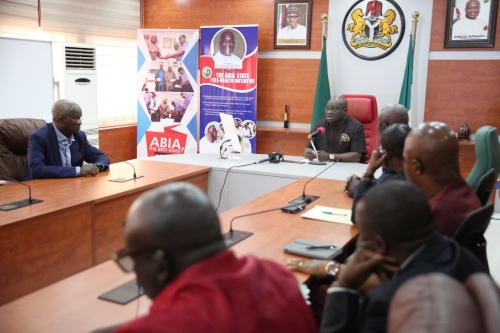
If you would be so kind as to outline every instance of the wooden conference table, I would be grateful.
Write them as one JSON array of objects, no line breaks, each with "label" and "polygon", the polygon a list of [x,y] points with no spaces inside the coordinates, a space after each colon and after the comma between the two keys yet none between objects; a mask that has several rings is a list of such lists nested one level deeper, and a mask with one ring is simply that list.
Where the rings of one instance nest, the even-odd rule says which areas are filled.
[{"label": "wooden conference table", "polygon": [[[207,188],[207,174],[210,168],[203,166],[191,166],[143,160],[132,160],[138,175],[146,176],[122,183],[110,182],[109,179],[130,176],[134,173],[130,165],[123,163],[112,164],[109,172],[100,173],[94,177],[84,177],[60,179],[43,179],[26,182],[32,187],[32,198],[42,200],[44,202],[10,211],[0,211],[0,304],[3,304],[108,260],[111,254],[124,245],[123,230],[123,221],[128,208],[134,199],[146,190],[167,183],[180,180],[191,182],[206,192]],[[28,188],[18,184],[0,185],[0,205],[28,198]]]},{"label": "wooden conference table", "polygon": [[[139,315],[146,313],[151,302],[145,295],[123,306],[97,299],[98,295],[134,278],[134,274],[124,274],[111,260],[0,307],[0,322],[3,330],[13,333],[18,332],[88,332],[94,329],[129,321],[135,318],[135,313],[139,301]],[[321,196],[318,200],[310,204],[303,212],[296,214],[287,214],[279,210],[234,220],[233,229],[254,232],[252,236],[235,245],[231,249],[241,255],[250,253],[258,257],[265,258],[284,264],[287,258],[297,257],[283,252],[283,246],[298,238],[303,238],[349,247],[357,235],[357,229],[349,225],[325,222],[302,218],[300,214],[317,205],[350,209],[352,201],[342,191],[345,182],[335,180],[317,179],[307,185],[307,194]],[[287,202],[302,194],[303,185],[310,178],[305,178],[220,214],[222,232],[227,232],[231,218],[236,216],[285,206]],[[305,274],[295,272],[298,281],[303,282],[309,277]]]}]

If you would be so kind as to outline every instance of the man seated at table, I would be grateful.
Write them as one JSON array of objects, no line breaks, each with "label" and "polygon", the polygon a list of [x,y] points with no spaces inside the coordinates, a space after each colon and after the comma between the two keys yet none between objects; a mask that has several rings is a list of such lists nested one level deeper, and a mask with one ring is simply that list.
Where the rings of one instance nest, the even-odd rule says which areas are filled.
[{"label": "man seated at table", "polygon": [[[388,127],[393,124],[399,123],[408,125],[409,120],[408,112],[404,105],[398,104],[387,104],[380,109],[378,119],[377,131],[380,139],[382,136],[382,132]],[[346,187],[345,189],[348,193],[349,197],[353,198],[356,192],[357,186],[362,178],[354,174],[346,179]],[[396,172],[387,166],[383,165],[382,168],[382,175],[378,178],[374,178],[372,182],[375,184],[393,176]]]},{"label": "man seated at table", "polygon": [[411,130],[409,125],[399,123],[388,126],[382,133],[381,140],[382,151],[376,150],[373,151],[368,165],[358,185],[353,199],[352,208],[351,221],[355,222],[355,207],[366,191],[374,185],[374,173],[382,166],[386,166],[386,173],[385,177],[380,177],[377,185],[385,181],[398,180],[406,180],[404,172],[404,166],[403,153],[405,140],[408,134]]},{"label": "man seated at table", "polygon": [[475,192],[463,178],[460,173],[459,164],[459,147],[456,135],[452,129],[442,122],[429,122],[421,124],[410,132],[405,141],[404,154],[404,168],[407,179],[421,188],[427,197],[439,232],[445,235],[452,236],[459,225],[469,213],[480,208],[481,204]]},{"label": "man seated at table", "polygon": [[[443,236],[437,232],[430,207],[424,193],[416,185],[403,181],[393,181],[380,184],[370,189],[356,207],[356,219],[359,232],[355,251],[339,271],[336,280],[328,290],[323,313],[320,332],[386,332],[388,311],[392,297],[401,285],[409,279],[424,273],[441,272],[463,282],[470,274],[477,272],[486,272],[486,269],[473,254],[463,248],[453,240]],[[366,285],[370,277],[371,281],[370,286]]]},{"label": "man seated at table", "polygon": [[333,97],[328,102],[325,109],[326,118],[317,122],[314,127],[314,132],[320,127],[325,128],[325,133],[317,136],[312,139],[317,150],[318,156],[316,156],[310,141],[307,144],[304,154],[307,159],[312,160],[317,157],[319,161],[330,161],[357,162],[364,162],[367,152],[365,138],[364,129],[361,123],[347,114],[348,108],[347,100],[343,97]]},{"label": "man seated at table", "polygon": [[[23,177],[23,181],[41,178],[64,178],[82,176],[93,176],[100,172],[108,169],[110,161],[102,152],[90,145],[84,132],[80,131],[82,111],[78,103],[63,99],[54,103],[52,110],[52,115],[53,123],[50,123],[31,134],[28,141],[27,163]],[[83,166],[83,162],[88,163]]]},{"label": "man seated at table", "polygon": [[117,332],[318,332],[311,312],[299,290],[297,280],[286,268],[276,263],[251,256],[237,256],[227,249],[220,231],[219,219],[210,201],[202,191],[193,185],[180,182],[166,185],[152,190],[140,196],[132,205],[127,215],[125,225],[126,247],[113,256],[124,271],[135,271],[139,283],[153,302],[149,314],[118,328]]}]

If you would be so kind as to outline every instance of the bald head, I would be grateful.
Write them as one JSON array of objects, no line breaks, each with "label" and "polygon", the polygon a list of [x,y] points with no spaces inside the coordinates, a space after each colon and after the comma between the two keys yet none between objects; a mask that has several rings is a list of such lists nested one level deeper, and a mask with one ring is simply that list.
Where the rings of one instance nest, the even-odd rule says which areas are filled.
[{"label": "bald head", "polygon": [[393,124],[400,123],[405,124],[409,124],[409,117],[407,109],[403,105],[399,104],[388,104],[383,107],[379,110],[378,125],[377,129],[380,137],[382,132],[386,127],[387,127]]},{"label": "bald head", "polygon": [[[168,263],[166,283],[192,264],[221,252],[226,248],[220,230],[218,217],[211,203],[205,194],[192,184],[179,182],[166,185],[147,192],[139,197],[130,208],[126,219],[125,230],[127,247],[140,249],[149,248],[158,248],[162,250]],[[140,281],[144,284],[148,282]]]},{"label": "bald head", "polygon": [[370,188],[362,198],[356,207],[356,223],[363,238],[367,237],[381,236],[389,245],[394,245],[417,240],[425,238],[434,232],[435,228],[433,216],[425,194],[418,187],[411,183],[400,180],[383,182]]},{"label": "bald head", "polygon": [[435,186],[442,188],[451,180],[460,176],[458,158],[459,150],[458,141],[454,132],[451,128],[444,123],[440,122],[427,122],[420,125],[411,131],[405,141],[404,155],[405,163],[405,172],[407,179],[417,184],[429,195],[426,185],[431,183]]},{"label": "bald head", "polygon": [[396,123],[387,127],[382,133],[380,139],[381,145],[384,150],[389,154],[390,154],[391,158],[396,158],[402,161],[403,159],[403,153],[405,140],[407,136],[411,131],[410,127],[406,124],[402,123]]}]

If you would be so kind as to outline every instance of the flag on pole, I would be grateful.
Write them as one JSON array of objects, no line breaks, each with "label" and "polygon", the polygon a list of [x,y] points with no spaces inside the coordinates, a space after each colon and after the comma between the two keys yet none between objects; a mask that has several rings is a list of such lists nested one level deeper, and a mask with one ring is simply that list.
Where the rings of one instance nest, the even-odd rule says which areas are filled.
[{"label": "flag on pole", "polygon": [[409,111],[411,107],[411,91],[413,79],[413,59],[412,40],[412,36],[410,35],[409,45],[407,58],[405,71],[402,86],[400,95],[399,104],[404,105],[407,109]]},{"label": "flag on pole", "polygon": [[330,92],[330,87],[329,83],[327,63],[326,50],[326,37],[323,36],[323,46],[322,50],[318,75],[313,109],[311,123],[311,131],[314,129],[314,125],[321,119],[325,118],[325,108],[327,103],[331,97]]},{"label": "flag on pole", "polygon": [[453,2],[454,9],[453,13],[454,11],[452,22],[452,24],[455,24],[461,18],[461,14],[457,4],[457,1],[455,0]]}]

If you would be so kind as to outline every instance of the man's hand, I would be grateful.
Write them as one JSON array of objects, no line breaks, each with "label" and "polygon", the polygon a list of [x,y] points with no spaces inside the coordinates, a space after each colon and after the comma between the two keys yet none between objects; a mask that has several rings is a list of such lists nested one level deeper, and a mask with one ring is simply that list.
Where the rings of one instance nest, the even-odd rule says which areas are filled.
[{"label": "man's hand", "polygon": [[90,177],[95,175],[99,172],[99,168],[95,165],[90,163],[83,165],[80,169],[80,176],[88,176]]},{"label": "man's hand", "polygon": [[313,149],[311,148],[305,148],[304,154],[305,158],[309,159],[307,160],[312,160],[316,157]]},{"label": "man's hand", "polygon": [[[357,250],[349,257],[345,265],[339,272],[335,286],[357,290],[366,289],[366,283],[371,275],[374,274],[379,278],[380,283],[383,283],[388,280],[391,275],[399,271],[399,267],[395,258],[383,255],[379,253],[363,250]],[[361,288],[364,284],[365,288]]]},{"label": "man's hand", "polygon": [[374,150],[370,158],[369,164],[366,170],[366,172],[373,174],[377,171],[387,159],[387,154],[383,153],[378,150]]},{"label": "man's hand", "polygon": [[318,150],[318,160],[323,162],[324,161],[329,161],[330,159],[330,153],[320,150]]},{"label": "man's hand", "polygon": [[357,185],[358,185],[361,180],[361,178],[355,174],[353,174],[346,179],[346,183],[345,185],[344,192],[349,192],[351,188]]},{"label": "man's hand", "polygon": [[324,278],[328,276],[325,269],[326,265],[331,261],[329,260],[314,260],[292,259],[288,259],[286,263],[287,267],[293,270],[300,271],[311,275],[318,278]]}]

